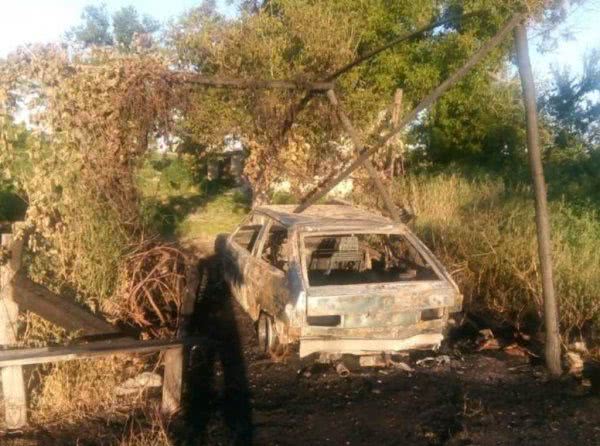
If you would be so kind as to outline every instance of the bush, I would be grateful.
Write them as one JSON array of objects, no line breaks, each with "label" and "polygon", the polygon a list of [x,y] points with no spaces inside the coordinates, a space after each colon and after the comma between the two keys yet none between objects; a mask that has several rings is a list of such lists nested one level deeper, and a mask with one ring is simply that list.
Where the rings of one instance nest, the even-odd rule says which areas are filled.
[{"label": "bush", "polygon": [[8,187],[3,188],[0,183],[0,221],[17,221],[23,219],[27,208],[27,205],[25,201],[12,191],[12,188]]},{"label": "bush", "polygon": [[195,183],[195,178],[194,167],[191,160],[184,158],[173,158],[163,170],[162,168],[161,181],[162,190],[172,190],[185,192],[191,188]]}]

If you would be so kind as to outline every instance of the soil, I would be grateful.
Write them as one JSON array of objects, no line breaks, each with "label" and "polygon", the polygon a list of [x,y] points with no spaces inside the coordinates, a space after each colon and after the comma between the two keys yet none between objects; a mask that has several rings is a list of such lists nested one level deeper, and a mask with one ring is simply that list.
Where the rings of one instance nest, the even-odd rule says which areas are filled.
[{"label": "soil", "polygon": [[[196,324],[200,334],[208,338],[207,345],[193,351],[189,384],[187,414],[180,426],[184,443],[214,445],[241,444],[272,445],[455,445],[600,445],[600,397],[596,391],[571,377],[556,381],[549,380],[539,359],[522,348],[477,351],[482,344],[475,329],[459,331],[439,352],[413,352],[397,359],[412,368],[411,372],[398,368],[360,368],[355,357],[343,357],[342,362],[352,371],[348,377],[339,377],[332,364],[321,364],[310,358],[301,361],[293,351],[279,362],[274,362],[259,352],[253,322],[227,293],[211,261],[213,278],[201,293]],[[513,343],[513,339],[498,339],[500,346]],[[438,358],[433,361],[417,362],[426,357]]]}]

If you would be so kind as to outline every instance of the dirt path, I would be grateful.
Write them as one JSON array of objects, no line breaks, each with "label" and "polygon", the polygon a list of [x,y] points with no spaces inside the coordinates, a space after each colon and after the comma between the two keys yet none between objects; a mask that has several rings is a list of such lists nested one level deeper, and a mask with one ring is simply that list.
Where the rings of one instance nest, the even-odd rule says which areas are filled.
[{"label": "dirt path", "polygon": [[600,445],[600,397],[587,394],[578,396],[578,389],[573,381],[550,382],[544,379],[543,367],[531,363],[529,357],[514,357],[502,352],[476,353],[465,340],[447,350],[450,362],[429,367],[418,366],[415,361],[432,352],[416,352],[402,359],[415,370],[408,372],[397,369],[362,369],[347,362],[353,371],[348,378],[340,378],[332,367],[291,358],[284,363],[274,363],[257,353],[253,323],[227,294],[213,262],[209,260],[212,270],[210,285],[203,291],[196,324],[200,333],[210,338],[209,346],[194,351],[185,431],[188,444],[220,445],[224,444],[291,445],[504,445]]}]

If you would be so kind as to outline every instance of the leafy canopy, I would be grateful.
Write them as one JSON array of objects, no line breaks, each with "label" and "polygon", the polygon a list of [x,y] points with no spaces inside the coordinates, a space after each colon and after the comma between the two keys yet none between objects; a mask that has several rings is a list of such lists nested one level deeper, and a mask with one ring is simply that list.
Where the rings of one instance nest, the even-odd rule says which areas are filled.
[{"label": "leafy canopy", "polygon": [[148,46],[149,42],[143,41],[142,36],[151,36],[160,30],[160,23],[154,18],[148,15],[141,16],[134,6],[124,6],[110,15],[105,4],[86,6],[82,12],[81,19],[83,23],[72,28],[67,34],[68,39],[80,44],[85,48],[93,46],[110,46],[115,45],[125,50],[129,50],[136,42],[136,38],[142,39],[140,43],[144,46]]},{"label": "leafy canopy", "polygon": [[[380,121],[397,88],[404,89],[405,108],[410,108],[461,65],[485,41],[492,36],[511,14],[526,7],[526,2],[479,0],[469,2],[428,0],[417,2],[406,0],[333,0],[326,2],[307,0],[273,0],[266,2],[243,2],[239,19],[229,19],[217,13],[212,3],[206,3],[185,16],[170,31],[170,43],[176,52],[182,68],[210,75],[250,78],[320,80],[365,53],[405,33],[448,15],[486,11],[474,18],[439,28],[419,39],[410,40],[360,65],[338,79],[338,92],[347,113],[363,135],[367,136]],[[267,189],[272,182],[291,178],[299,187],[313,182],[315,177],[330,171],[332,165],[341,165],[352,153],[339,147],[340,126],[323,98],[315,98],[295,120],[291,131],[282,140],[282,127],[303,94],[268,91],[231,92],[227,91],[197,91],[192,104],[199,104],[183,118],[182,129],[186,138],[202,146],[217,144],[227,133],[235,133],[246,139],[251,150],[246,172],[256,188]],[[437,114],[437,125],[443,124],[442,118],[458,111],[452,106],[460,103],[464,122],[468,122],[471,105],[475,104],[472,91],[486,90],[488,98],[494,95],[487,72],[495,73],[508,61],[510,45],[507,41],[466,79],[463,88],[454,92],[454,104],[446,102]],[[481,144],[487,135],[480,133],[471,145]],[[454,131],[449,122],[445,134]],[[456,142],[447,145],[455,148]]]}]

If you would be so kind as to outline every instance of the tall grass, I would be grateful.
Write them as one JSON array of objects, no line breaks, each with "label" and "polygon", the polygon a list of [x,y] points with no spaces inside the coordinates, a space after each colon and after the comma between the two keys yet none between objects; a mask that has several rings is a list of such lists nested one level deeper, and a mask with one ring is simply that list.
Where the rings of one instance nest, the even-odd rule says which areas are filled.
[{"label": "tall grass", "polygon": [[[529,187],[509,187],[500,179],[489,177],[471,180],[456,174],[410,176],[394,184],[394,194],[397,200],[413,210],[417,216],[413,224],[416,231],[450,269],[465,296],[465,308],[476,311],[489,310],[518,324],[526,320],[541,320],[542,304],[541,282],[538,261],[533,195]],[[573,210],[565,201],[555,201],[550,204],[552,229],[555,282],[561,308],[561,326],[566,335],[592,334],[600,328],[600,221],[597,214],[592,211]]]}]

